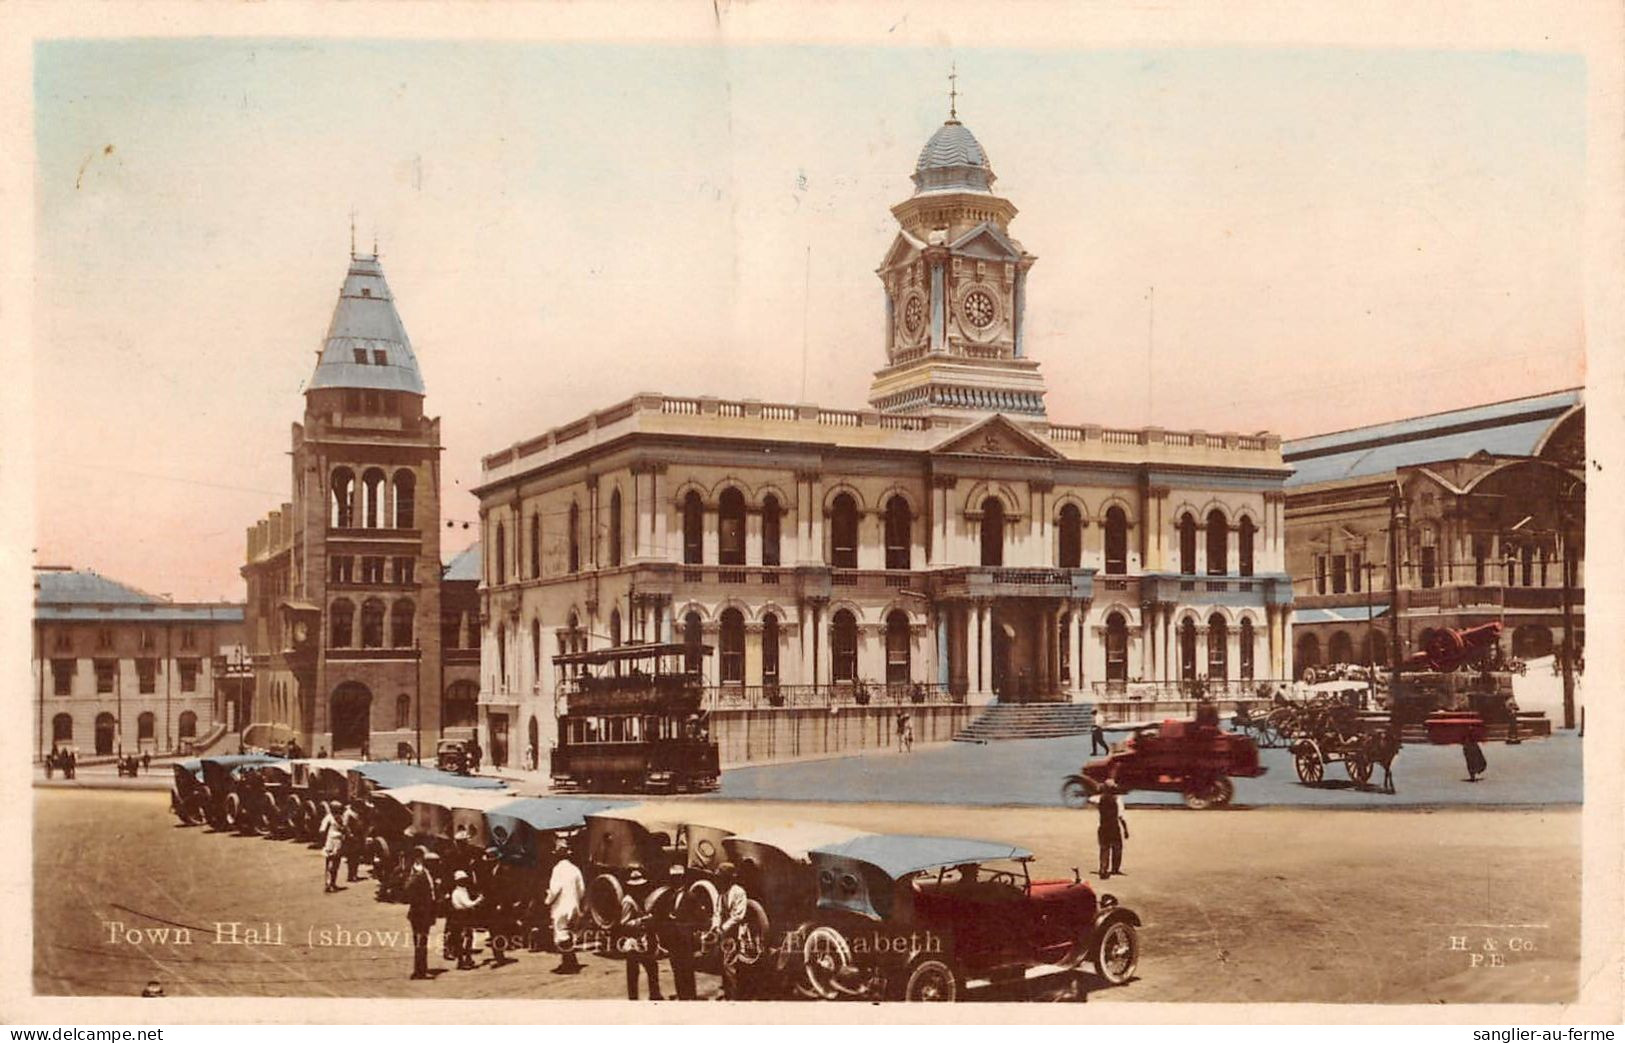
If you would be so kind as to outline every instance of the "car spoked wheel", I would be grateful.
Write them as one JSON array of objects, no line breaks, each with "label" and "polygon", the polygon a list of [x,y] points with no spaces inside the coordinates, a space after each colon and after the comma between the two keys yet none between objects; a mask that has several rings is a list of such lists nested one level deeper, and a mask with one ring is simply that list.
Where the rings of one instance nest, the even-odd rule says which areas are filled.
[{"label": "car spoked wheel", "polygon": [[804,984],[811,994],[823,999],[834,999],[846,995],[846,990],[839,985],[840,978],[852,967],[852,950],[844,936],[835,928],[821,924],[806,933],[801,949]]},{"label": "car spoked wheel", "polygon": [[1132,978],[1137,965],[1139,952],[1137,934],[1131,924],[1118,920],[1107,926],[1098,939],[1095,960],[1097,974],[1110,985],[1122,985]]},{"label": "car spoked wheel", "polygon": [[1087,780],[1080,776],[1068,776],[1062,785],[1060,793],[1063,806],[1068,808],[1079,809],[1086,808],[1092,792]]},{"label": "car spoked wheel", "polygon": [[960,996],[960,982],[952,966],[944,961],[936,959],[924,959],[915,964],[909,973],[904,990],[904,1000],[911,1002],[955,1002]]}]

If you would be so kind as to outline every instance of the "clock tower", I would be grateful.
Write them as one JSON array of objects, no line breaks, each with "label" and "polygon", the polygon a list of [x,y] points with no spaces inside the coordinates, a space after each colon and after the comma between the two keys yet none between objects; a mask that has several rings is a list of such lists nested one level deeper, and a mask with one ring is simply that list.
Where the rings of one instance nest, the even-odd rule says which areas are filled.
[{"label": "clock tower", "polygon": [[1025,356],[1023,340],[1027,272],[1035,260],[1007,230],[1018,210],[993,190],[995,175],[979,142],[954,114],[926,142],[913,173],[914,194],[891,209],[901,228],[877,271],[885,291],[887,365],[876,373],[869,400],[877,409],[890,414],[980,414],[1000,412],[1043,419],[1045,389],[1037,362]]}]

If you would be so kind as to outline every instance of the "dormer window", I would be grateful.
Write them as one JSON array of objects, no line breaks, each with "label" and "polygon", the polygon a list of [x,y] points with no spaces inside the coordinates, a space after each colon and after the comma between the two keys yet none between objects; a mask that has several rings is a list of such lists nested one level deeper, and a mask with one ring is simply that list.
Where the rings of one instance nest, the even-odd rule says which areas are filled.
[{"label": "dormer window", "polygon": [[368,287],[363,287],[360,294],[364,297],[369,298],[371,297],[371,289]]},{"label": "dormer window", "polygon": [[376,348],[373,352],[373,361],[375,365],[383,366],[388,364],[387,359],[387,351]]},{"label": "dormer window", "polygon": [[355,363],[363,365],[367,364],[367,354],[365,349],[358,348],[353,350],[353,354]]}]

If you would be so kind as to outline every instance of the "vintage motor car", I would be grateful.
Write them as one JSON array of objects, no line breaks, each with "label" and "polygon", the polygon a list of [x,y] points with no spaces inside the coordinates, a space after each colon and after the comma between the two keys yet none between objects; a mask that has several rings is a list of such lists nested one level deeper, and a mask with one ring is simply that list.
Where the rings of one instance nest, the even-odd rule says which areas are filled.
[{"label": "vintage motor car", "polygon": [[587,816],[583,852],[588,883],[587,910],[599,928],[610,929],[623,920],[627,877],[635,867],[651,880],[662,881],[668,878],[671,865],[681,865],[694,872],[686,889],[694,894],[689,900],[691,910],[705,904],[707,915],[720,904],[720,896],[712,880],[717,867],[725,860],[722,843],[731,832],[720,827],[680,821],[670,806],[654,803],[623,805]]},{"label": "vintage motor car", "polygon": [[1182,793],[1187,808],[1198,809],[1228,805],[1234,796],[1233,777],[1257,777],[1267,770],[1260,764],[1257,745],[1250,737],[1220,728],[1215,720],[1168,720],[1142,728],[1114,748],[1107,757],[1087,762],[1077,774],[1067,776],[1060,791],[1065,806],[1083,808],[1089,797],[1099,792],[1108,779],[1115,781],[1121,791],[1144,790]]},{"label": "vintage motor car", "polygon": [[469,775],[473,769],[471,745],[469,741],[460,739],[443,739],[438,742],[436,749],[436,766],[439,771],[461,775]]},{"label": "vintage motor car", "polygon": [[436,784],[476,790],[505,790],[508,783],[498,778],[457,774],[413,763],[386,761],[347,762],[348,794],[351,800],[365,799],[377,791],[417,784]]},{"label": "vintage motor car", "polygon": [[[1076,977],[1080,967],[1091,962],[1099,979],[1116,986],[1131,980],[1138,964],[1140,918],[1110,895],[1099,895],[1073,871],[1073,879],[1033,880],[1029,872],[1032,852],[1002,843],[946,837],[867,835],[812,850],[809,857],[817,874],[819,919],[804,931],[801,941],[802,991],[824,999],[954,1001],[974,987],[1067,973]],[[1009,867],[987,872],[986,863]]]},{"label": "vintage motor car", "polygon": [[214,756],[182,761],[174,765],[174,779],[171,795],[171,808],[182,823],[189,825],[207,821],[215,830],[234,829],[234,823],[227,820],[228,798],[235,792],[236,784],[233,773],[246,766],[262,764],[281,759],[270,754],[250,753]]}]

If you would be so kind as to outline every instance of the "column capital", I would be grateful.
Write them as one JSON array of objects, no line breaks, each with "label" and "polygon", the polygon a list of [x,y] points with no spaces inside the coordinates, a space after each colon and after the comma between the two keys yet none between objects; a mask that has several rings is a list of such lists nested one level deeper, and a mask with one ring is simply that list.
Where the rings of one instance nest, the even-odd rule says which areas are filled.
[{"label": "column capital", "polygon": [[934,489],[950,489],[955,487],[958,482],[957,476],[949,474],[933,474],[931,477],[931,487]]},{"label": "column capital", "polygon": [[797,482],[815,482],[821,480],[823,473],[821,469],[803,468],[799,468],[794,473],[794,477]]},{"label": "column capital", "polygon": [[1035,478],[1029,480],[1028,485],[1033,492],[1044,493],[1048,493],[1053,490],[1055,483],[1053,479],[1043,478]]},{"label": "column capital", "polygon": [[634,460],[629,467],[630,472],[635,475],[648,474],[662,475],[667,471],[668,465],[665,461],[647,460]]}]

